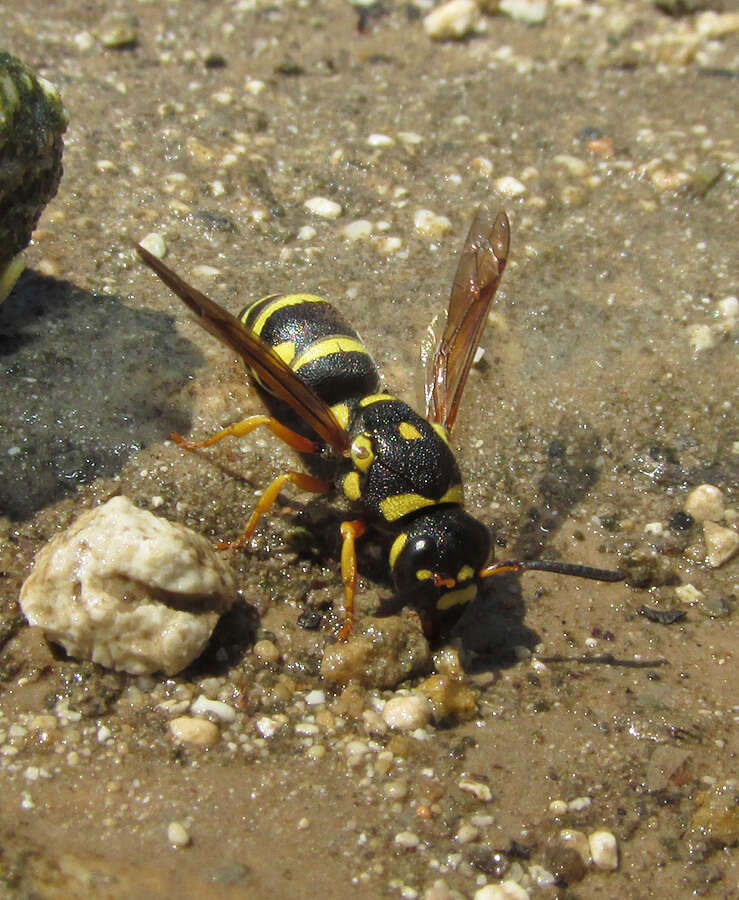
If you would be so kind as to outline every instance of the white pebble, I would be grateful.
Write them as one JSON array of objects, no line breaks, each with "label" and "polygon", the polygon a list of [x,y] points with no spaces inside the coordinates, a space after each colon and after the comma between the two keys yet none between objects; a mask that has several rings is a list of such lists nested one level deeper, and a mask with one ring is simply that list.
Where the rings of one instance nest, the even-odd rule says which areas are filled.
[{"label": "white pebble", "polygon": [[385,236],[377,241],[376,248],[379,252],[385,255],[389,255],[395,253],[401,249],[403,243],[401,238],[396,236]]},{"label": "white pebble", "polygon": [[311,214],[324,218],[337,218],[342,214],[343,210],[341,205],[331,199],[323,197],[312,197],[304,202],[304,206]]},{"label": "white pebble", "polygon": [[297,235],[297,239],[305,241],[312,240],[317,235],[317,231],[315,227],[311,225],[305,225],[298,229]]},{"label": "white pebble", "polygon": [[403,731],[411,731],[426,726],[430,720],[432,711],[429,699],[419,694],[409,694],[411,695],[393,697],[386,703],[382,711],[382,716],[386,724],[393,729]]},{"label": "white pebble", "polygon": [[426,33],[432,40],[441,40],[460,39],[475,29],[480,19],[480,14],[478,6],[475,0],[449,0],[429,12],[424,18],[423,26]]},{"label": "white pebble", "polygon": [[479,837],[480,833],[479,829],[470,823],[463,822],[459,827],[455,836],[455,840],[460,844],[466,844],[476,840]]},{"label": "white pebble", "polygon": [[548,870],[542,866],[537,864],[531,864],[528,868],[528,875],[538,887],[545,887],[554,884],[556,880],[555,876]]},{"label": "white pebble", "polygon": [[564,167],[572,176],[581,177],[589,173],[590,169],[587,163],[581,159],[572,155],[566,154],[558,154],[553,157],[553,162]]},{"label": "white pebble", "polygon": [[235,721],[236,713],[234,708],[222,701],[208,699],[208,698],[201,694],[192,704],[190,710],[193,715],[203,717],[207,715],[211,715],[222,721],[231,722]]},{"label": "white pebble", "polygon": [[320,733],[320,729],[317,724],[309,722],[299,722],[295,724],[294,729],[295,733],[302,736],[311,737],[315,736]]},{"label": "white pebble", "polygon": [[372,232],[372,223],[368,220],[364,219],[360,219],[347,224],[340,230],[345,239],[353,242],[360,239],[365,239],[371,236]]},{"label": "white pebble", "polygon": [[167,838],[170,844],[174,847],[186,847],[190,842],[190,834],[180,822],[174,821],[169,824],[167,830]]},{"label": "white pebble", "polygon": [[267,716],[263,716],[256,720],[256,727],[263,738],[270,738],[282,727],[283,723],[273,718]]},{"label": "white pebble", "polygon": [[196,277],[215,277],[220,275],[220,270],[215,267],[203,264],[195,266],[192,271]]},{"label": "white pebble", "polygon": [[570,811],[581,811],[590,807],[592,802],[590,796],[583,796],[574,799],[567,804]]},{"label": "white pebble", "polygon": [[695,354],[714,347],[716,343],[716,338],[713,331],[708,325],[701,324],[697,324],[688,327],[687,331],[688,335],[688,340]]},{"label": "white pebble", "polygon": [[169,727],[172,736],[177,742],[203,747],[211,746],[220,740],[220,731],[218,726],[205,719],[182,716],[171,720]]},{"label": "white pebble", "polygon": [[703,522],[703,533],[706,550],[706,562],[713,568],[719,567],[732,558],[739,548],[739,534],[730,529],[708,520]]},{"label": "white pebble", "polygon": [[445,216],[439,215],[428,209],[418,209],[414,215],[414,225],[417,231],[424,236],[433,240],[436,240],[452,231],[452,222]]},{"label": "white pebble", "polygon": [[488,802],[492,800],[492,793],[489,786],[483,782],[468,778],[463,778],[458,783],[458,787],[464,791],[473,794],[479,802]]},{"label": "white pebble", "polygon": [[618,867],[618,850],[615,836],[610,832],[606,830],[600,830],[593,833],[589,836],[589,844],[593,865],[597,868],[606,871],[615,871]]},{"label": "white pebble", "polygon": [[703,521],[707,519],[717,521],[723,517],[724,511],[724,499],[722,491],[716,486],[709,484],[702,484],[695,488],[687,495],[683,509],[697,521]]},{"label": "white pebble", "polygon": [[402,831],[395,835],[394,842],[397,846],[406,849],[415,849],[420,843],[419,837],[414,833],[410,831]]},{"label": "white pebble", "polygon": [[543,0],[500,0],[499,7],[500,11],[515,20],[529,24],[541,24],[546,20],[547,14],[547,3]]},{"label": "white pebble", "polygon": [[148,251],[154,256],[159,259],[163,259],[167,251],[167,246],[165,240],[159,233],[151,232],[144,237],[140,242],[141,246]]},{"label": "white pebble", "polygon": [[391,146],[395,143],[393,138],[391,136],[379,133],[371,133],[367,139],[367,144],[372,147],[384,147]]},{"label": "white pebble", "polygon": [[730,327],[733,327],[739,317],[739,298],[732,295],[721,299],[717,304],[718,312],[727,320]]},{"label": "white pebble", "polygon": [[562,829],[559,834],[560,840],[564,845],[573,849],[579,854],[585,864],[589,865],[591,861],[590,845],[587,837],[584,832],[572,829]]},{"label": "white pebble", "polygon": [[251,95],[255,96],[262,92],[266,86],[264,81],[257,79],[248,79],[245,84],[245,90]]},{"label": "white pebble", "polygon": [[474,893],[474,900],[528,900],[530,895],[521,885],[514,881],[510,880],[505,880],[496,885],[486,885]]},{"label": "white pebble", "polygon": [[315,689],[310,691],[305,697],[305,701],[308,706],[316,706],[325,704],[326,700],[326,695],[324,691],[319,689]]},{"label": "white pebble", "polygon": [[398,139],[408,148],[415,146],[423,142],[423,136],[415,132],[402,131],[398,133]]},{"label": "white pebble", "polygon": [[674,593],[679,601],[687,605],[694,605],[699,603],[704,599],[704,594],[693,585],[689,583],[675,587]]},{"label": "white pebble", "polygon": [[57,536],[36,555],[33,571],[21,589],[20,604],[30,624],[40,626],[50,640],[63,645],[70,655],[134,674],[162,671],[172,676],[200,655],[222,613],[230,607],[236,593],[232,574],[228,564],[218,557],[204,537],[135,507],[127,498],[120,496],[82,514],[68,529]]},{"label": "white pebble", "polygon": [[496,190],[503,196],[512,198],[523,195],[526,191],[526,186],[519,180],[512,176],[502,176],[494,182]]}]

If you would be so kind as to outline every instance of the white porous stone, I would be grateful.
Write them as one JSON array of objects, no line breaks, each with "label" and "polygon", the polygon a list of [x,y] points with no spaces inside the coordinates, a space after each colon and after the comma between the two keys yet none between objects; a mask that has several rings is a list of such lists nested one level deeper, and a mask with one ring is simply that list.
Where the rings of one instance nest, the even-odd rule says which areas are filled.
[{"label": "white porous stone", "polygon": [[432,10],[424,17],[423,26],[426,33],[432,39],[441,41],[459,39],[473,31],[477,26],[480,20],[480,13],[479,8],[475,0],[449,0]]},{"label": "white porous stone", "polygon": [[606,830],[600,830],[591,834],[588,839],[589,840],[590,852],[593,864],[596,868],[606,871],[615,871],[618,867],[618,850],[615,836],[610,832]]},{"label": "white porous stone", "polygon": [[706,549],[706,562],[713,568],[719,567],[732,558],[739,548],[739,533],[711,521],[703,521],[703,532]]},{"label": "white porous stone", "polygon": [[691,490],[685,501],[684,511],[698,521],[710,520],[717,521],[723,517],[724,511],[724,499],[722,491],[716,486],[709,484],[702,484]]},{"label": "white porous stone", "polygon": [[526,186],[518,179],[512,176],[503,176],[495,180],[496,190],[503,196],[512,198],[523,195],[526,191]]},{"label": "white porous stone", "polygon": [[390,728],[401,731],[413,731],[428,724],[432,715],[431,704],[427,698],[419,694],[412,694],[405,696],[397,696],[390,699],[385,705],[382,711],[382,718]]},{"label": "white porous stone", "polygon": [[222,701],[210,699],[203,695],[199,695],[191,705],[190,710],[194,716],[205,716],[210,715],[224,722],[233,722],[236,716],[236,712],[234,708],[228,704]]},{"label": "white porous stone", "polygon": [[179,672],[200,655],[222,613],[230,607],[235,595],[234,579],[226,563],[215,554],[206,539],[183,527],[138,509],[125,497],[117,497],[79,517],[67,530],[56,537],[37,554],[33,571],[20,590],[20,605],[30,624],[42,627],[48,639],[63,646],[70,655],[134,674],[144,674],[160,671],[170,675]]}]

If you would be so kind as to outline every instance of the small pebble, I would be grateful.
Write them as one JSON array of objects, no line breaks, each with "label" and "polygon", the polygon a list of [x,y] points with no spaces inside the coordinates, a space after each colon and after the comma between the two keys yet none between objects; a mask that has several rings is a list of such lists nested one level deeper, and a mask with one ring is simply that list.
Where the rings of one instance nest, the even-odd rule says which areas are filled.
[{"label": "small pebble", "polygon": [[372,147],[385,147],[392,146],[395,142],[391,136],[379,133],[371,133],[367,139],[367,144]]},{"label": "small pebble", "polygon": [[594,866],[599,869],[605,871],[615,871],[618,867],[618,850],[615,836],[610,832],[606,830],[600,830],[591,834],[588,839],[592,861]]},{"label": "small pebble", "polygon": [[220,731],[217,725],[205,719],[186,716],[180,716],[171,721],[169,727],[173,738],[179,742],[202,747],[212,746],[220,740]]},{"label": "small pebble", "polygon": [[428,209],[418,209],[414,215],[414,225],[417,231],[425,237],[436,240],[451,232],[452,230],[452,223],[446,216],[439,215]]},{"label": "small pebble", "polygon": [[570,811],[581,811],[590,807],[592,802],[590,797],[586,796],[582,796],[574,799],[567,804]]},{"label": "small pebble", "polygon": [[559,838],[563,845],[571,848],[577,852],[585,864],[591,864],[590,842],[584,832],[572,829],[562,829],[559,834]]},{"label": "small pebble", "polygon": [[336,202],[328,198],[322,197],[312,197],[304,202],[304,207],[311,213],[322,218],[329,218],[331,219],[339,217],[343,211],[342,206]]},{"label": "small pebble", "polygon": [[528,891],[515,881],[509,880],[505,880],[496,885],[486,885],[474,893],[474,900],[528,900],[529,896]]},{"label": "small pebble", "polygon": [[698,353],[714,347],[716,343],[716,338],[713,331],[708,325],[697,324],[687,327],[688,339],[694,353]]},{"label": "small pebble", "polygon": [[382,718],[390,728],[401,731],[412,731],[426,726],[430,721],[432,712],[431,705],[428,699],[418,694],[408,694],[410,695],[392,697],[385,705],[382,711]]},{"label": "small pebble", "polygon": [[134,15],[122,13],[113,13],[102,20],[98,30],[98,37],[103,47],[110,49],[126,49],[135,46],[138,40],[137,23]]},{"label": "small pebble", "polygon": [[210,699],[201,694],[192,704],[190,708],[191,713],[195,716],[202,716],[211,715],[220,720],[226,722],[234,722],[236,715],[235,709],[224,702]]},{"label": "small pebble", "polygon": [[305,701],[308,706],[316,706],[325,704],[326,700],[326,695],[324,691],[319,689],[315,689],[307,693],[305,697]]},{"label": "small pebble", "polygon": [[373,227],[371,221],[364,219],[360,219],[345,225],[340,231],[345,239],[353,242],[357,240],[369,238],[371,236]]},{"label": "small pebble", "polygon": [[495,188],[502,196],[511,198],[523,195],[527,190],[525,185],[515,177],[511,176],[502,176],[494,182]]},{"label": "small pebble", "polygon": [[256,720],[256,727],[261,736],[265,738],[270,738],[283,726],[283,722],[267,716],[263,716]]},{"label": "small pebble", "polygon": [[430,11],[423,19],[423,26],[426,33],[431,39],[440,41],[460,39],[473,31],[480,21],[480,14],[478,6],[475,0],[449,0]]},{"label": "small pebble", "polygon": [[458,783],[458,787],[462,790],[474,795],[479,802],[488,802],[492,800],[492,793],[488,784],[469,778],[463,778]]},{"label": "small pebble", "polygon": [[404,849],[415,849],[420,843],[419,837],[414,833],[410,831],[402,831],[395,835],[394,842],[396,845]]},{"label": "small pebble", "polygon": [[139,241],[142,247],[158,259],[163,259],[167,254],[167,244],[163,237],[155,231],[152,231]]},{"label": "small pebble", "polygon": [[480,834],[479,829],[470,823],[464,822],[459,826],[454,839],[460,844],[466,844],[477,840]]},{"label": "small pebble", "polygon": [[298,229],[297,234],[297,238],[303,241],[307,241],[311,240],[316,237],[317,231],[314,226],[309,225],[305,225]]},{"label": "small pebble", "polygon": [[713,568],[718,568],[733,557],[739,548],[739,534],[730,529],[708,520],[703,522],[703,532],[706,549],[706,562]]},{"label": "small pebble", "polygon": [[693,585],[689,583],[683,585],[677,586],[674,591],[676,596],[680,602],[690,605],[696,604],[703,600],[704,594]]},{"label": "small pebble", "polygon": [[722,491],[716,486],[709,484],[702,484],[690,491],[682,509],[697,521],[711,520],[715,522],[723,518],[724,512],[724,499]]},{"label": "small pebble", "polygon": [[188,845],[191,839],[188,831],[180,822],[174,821],[169,824],[167,830],[167,838],[170,844],[174,847],[184,847]]},{"label": "small pebble", "polygon": [[552,161],[557,164],[565,168],[569,174],[578,177],[582,177],[588,174],[590,170],[589,166],[584,160],[569,154],[558,154],[553,157]]},{"label": "small pebble", "polygon": [[265,639],[255,642],[253,649],[253,653],[263,664],[270,665],[277,663],[280,658],[280,652],[276,645],[271,641]]},{"label": "small pebble", "polygon": [[516,21],[522,22],[526,24],[541,24],[547,19],[547,3],[543,0],[500,0],[499,7],[500,12],[505,14]]}]

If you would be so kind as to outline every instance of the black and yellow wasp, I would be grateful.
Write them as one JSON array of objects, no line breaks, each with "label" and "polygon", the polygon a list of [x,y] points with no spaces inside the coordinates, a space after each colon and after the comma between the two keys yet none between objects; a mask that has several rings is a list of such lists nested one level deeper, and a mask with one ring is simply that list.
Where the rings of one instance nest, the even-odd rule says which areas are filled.
[{"label": "black and yellow wasp", "polygon": [[237,318],[185,282],[143,247],[137,246],[141,258],[195,313],[201,325],[242,357],[269,414],[249,417],[200,442],[187,442],[177,434],[172,437],[188,449],[207,447],[228,436],[243,436],[263,425],[301,454],[310,473],[290,470],[276,478],[261,497],[239,540],[221,546],[245,545],[286,482],[311,492],[328,492],[338,487],[357,510],[357,518],[341,522],[345,616],[340,638],[352,631],[357,574],[355,542],[370,525],[387,539],[388,557],[397,595],[390,606],[415,608],[430,629],[457,616],[484,580],[497,574],[538,570],[606,581],[622,580],[622,573],[553,561],[529,560],[493,561],[490,530],[465,511],[462,479],[449,438],[487,315],[508,259],[510,227],[505,211],[494,217],[483,207],[476,214],[462,252],[438,346],[427,362],[425,416],[382,388],[378,370],[357,333],[328,301],[310,294],[269,295],[247,306]]}]

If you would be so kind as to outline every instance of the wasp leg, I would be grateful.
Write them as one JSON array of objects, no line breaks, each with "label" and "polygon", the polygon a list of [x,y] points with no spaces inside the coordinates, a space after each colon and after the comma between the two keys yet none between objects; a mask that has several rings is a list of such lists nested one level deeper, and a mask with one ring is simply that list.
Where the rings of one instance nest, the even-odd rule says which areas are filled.
[{"label": "wasp leg", "polygon": [[282,441],[300,453],[315,453],[319,448],[314,442],[283,425],[274,418],[263,414],[252,416],[233,424],[202,441],[188,441],[175,431],[170,437],[179,445],[189,450],[199,449],[211,446],[225,438],[231,436],[239,438],[247,435],[259,426],[265,426]]},{"label": "wasp leg", "polygon": [[306,491],[318,493],[324,493],[330,491],[333,487],[332,483],[299,471],[288,471],[275,479],[264,492],[251,515],[242,534],[237,540],[230,542],[222,542],[216,545],[216,549],[237,549],[243,546],[251,537],[262,515],[268,511],[275,502],[284,484],[289,482]]},{"label": "wasp leg", "polygon": [[355,540],[363,535],[366,530],[366,524],[361,520],[352,520],[342,522],[340,527],[342,539],[341,564],[345,598],[344,622],[337,636],[339,640],[343,641],[347,640],[353,629],[354,623],[354,602],[356,590],[357,572]]}]

